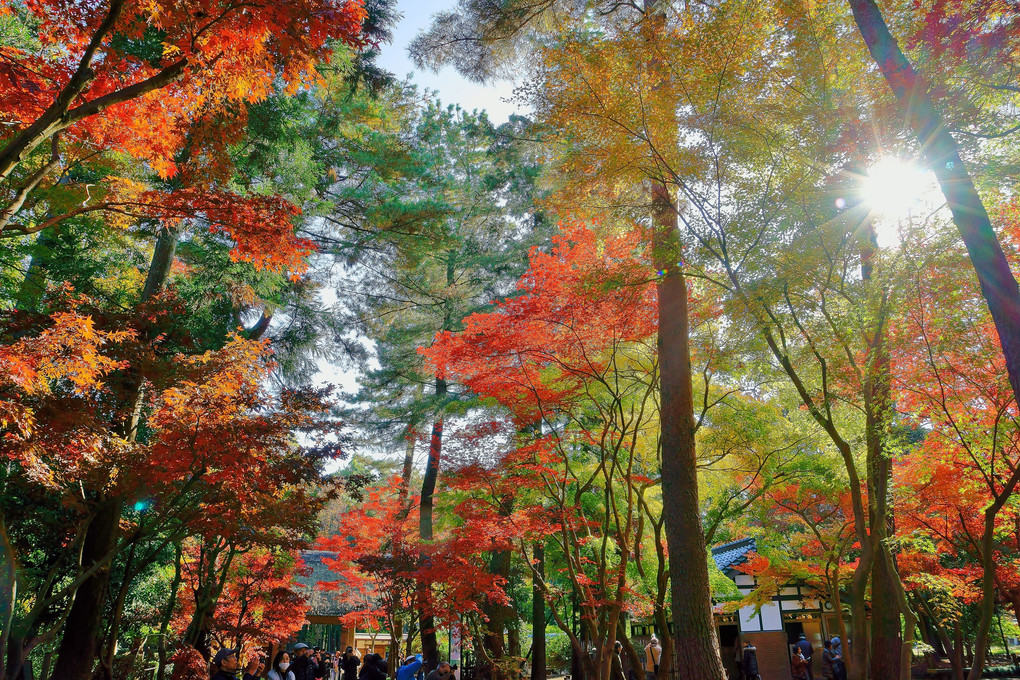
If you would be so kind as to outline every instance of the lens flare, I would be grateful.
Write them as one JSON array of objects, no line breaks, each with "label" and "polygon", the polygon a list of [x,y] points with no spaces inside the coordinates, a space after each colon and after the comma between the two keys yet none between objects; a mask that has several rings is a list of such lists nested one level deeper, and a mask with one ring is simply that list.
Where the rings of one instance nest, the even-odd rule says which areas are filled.
[{"label": "lens flare", "polygon": [[893,157],[885,157],[869,169],[862,183],[862,198],[871,212],[880,246],[894,245],[899,239],[900,223],[922,208],[933,203],[938,193],[933,176],[913,162]]}]

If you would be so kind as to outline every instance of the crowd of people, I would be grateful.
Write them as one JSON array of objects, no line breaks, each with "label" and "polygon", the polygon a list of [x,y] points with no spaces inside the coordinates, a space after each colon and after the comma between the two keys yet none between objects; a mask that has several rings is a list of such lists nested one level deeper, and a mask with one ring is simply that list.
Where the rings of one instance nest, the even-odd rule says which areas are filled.
[{"label": "crowd of people", "polygon": [[[360,653],[349,645],[343,653],[337,651],[332,654],[299,642],[290,651],[282,650],[277,653],[270,667],[266,667],[266,657],[260,654],[251,659],[245,668],[241,680],[360,680],[388,680],[388,660],[375,652],[362,659]],[[821,675],[824,680],[846,680],[847,676],[840,637],[824,641],[821,656]],[[792,650],[791,673],[793,680],[815,680],[812,666],[815,649],[802,633]],[[738,642],[735,647],[738,676],[735,680],[762,680],[757,663],[757,649],[751,641]],[[240,669],[239,649],[220,649],[213,658],[211,680],[237,680]],[[644,680],[656,680],[662,657],[662,647],[654,635],[644,649]],[[417,654],[403,660],[396,671],[395,680],[422,680],[423,655]],[[622,642],[616,642],[612,662],[612,680],[633,680],[624,670]],[[453,680],[455,667],[443,660],[423,680]]]},{"label": "crowd of people", "polygon": [[[842,642],[838,636],[824,641],[821,656],[821,677],[825,680],[846,680],[847,673],[843,658]],[[791,661],[791,675],[794,680],[815,680],[812,664],[815,650],[804,634],[800,634],[799,639],[793,647]],[[763,680],[760,674],[757,659],[757,649],[751,641],[744,641],[742,647],[739,638],[734,647],[737,674],[734,680]],[[644,649],[644,680],[656,680],[662,656],[662,648],[657,638],[653,636]],[[616,642],[611,667],[611,680],[634,680],[634,675],[625,673],[623,659],[623,646],[621,642]]]},{"label": "crowd of people", "polygon": [[[847,673],[843,658],[842,644],[839,636],[824,641],[821,657],[821,672],[823,680],[846,680]],[[800,634],[798,640],[793,647],[791,659],[791,677],[795,680],[814,680],[813,664],[814,648],[804,634]],[[757,648],[749,641],[745,641],[741,649],[738,641],[737,646],[738,650],[739,680],[762,680],[757,663]]]},{"label": "crowd of people", "polygon": [[[271,664],[267,669],[267,657],[261,654],[254,654],[246,666],[241,672],[240,650],[227,648],[218,650],[212,660],[211,680],[240,680],[258,680],[265,678],[272,680],[388,680],[388,660],[377,653],[367,654],[363,660],[360,653],[349,645],[343,653],[337,651],[332,654],[319,648],[313,648],[304,643],[297,643],[290,651],[282,650],[275,655]],[[423,663],[421,653],[404,659],[396,673],[396,680],[421,680]],[[423,680],[453,680],[453,667],[447,662],[441,662]]]}]

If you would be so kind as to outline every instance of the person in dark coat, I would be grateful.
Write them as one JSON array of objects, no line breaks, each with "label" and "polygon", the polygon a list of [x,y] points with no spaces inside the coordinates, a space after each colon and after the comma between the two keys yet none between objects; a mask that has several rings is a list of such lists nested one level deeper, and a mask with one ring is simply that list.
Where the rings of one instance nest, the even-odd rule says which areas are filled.
[{"label": "person in dark coat", "polygon": [[295,680],[318,680],[316,674],[318,667],[311,655],[311,650],[307,644],[299,643],[294,646],[293,651],[292,662],[289,670],[293,672]]},{"label": "person in dark coat", "polygon": [[744,646],[741,667],[745,680],[759,680],[760,678],[756,654],[756,648],[749,640]]},{"label": "person in dark coat", "polygon": [[837,655],[833,653],[831,645],[831,640],[826,640],[823,642],[822,663],[821,669],[822,673],[822,677],[826,680],[834,680],[833,663]]},{"label": "person in dark coat", "polygon": [[372,653],[367,655],[364,659],[359,673],[358,680],[386,680],[387,674],[387,667],[386,663],[379,654]]},{"label": "person in dark coat", "polygon": [[798,650],[804,658],[805,662],[805,672],[807,680],[814,680],[813,675],[812,663],[813,651],[813,647],[807,639],[805,634],[800,634],[798,642],[795,644]]},{"label": "person in dark coat", "polygon": [[436,669],[432,671],[426,676],[426,680],[451,680],[452,676],[452,668],[448,662],[443,661],[439,663]]},{"label": "person in dark coat", "polygon": [[623,647],[621,642],[616,642],[614,646],[614,650],[612,659],[611,680],[627,680],[626,674],[624,672],[622,660],[622,651]]},{"label": "person in dark coat", "polygon": [[348,646],[340,660],[340,669],[343,674],[343,680],[356,680],[358,676],[358,669],[362,662],[361,658],[355,653],[352,646]]},{"label": "person in dark coat", "polygon": [[[213,671],[210,680],[237,680],[240,662],[239,657],[239,650],[228,648],[218,650],[212,661]],[[255,680],[262,667],[260,660],[256,656],[248,665],[243,676],[243,680]]]}]

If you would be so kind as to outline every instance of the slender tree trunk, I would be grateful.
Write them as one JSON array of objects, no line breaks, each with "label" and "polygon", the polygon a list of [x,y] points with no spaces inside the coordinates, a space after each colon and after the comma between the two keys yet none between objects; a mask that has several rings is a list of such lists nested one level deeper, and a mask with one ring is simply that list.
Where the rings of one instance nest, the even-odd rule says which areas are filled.
[{"label": "slender tree trunk", "polygon": [[[888,304],[888,294],[876,270],[880,263],[876,233],[870,220],[866,218],[866,222],[862,225],[861,264],[862,279],[865,284],[865,304],[869,321],[865,339],[869,353],[865,366],[864,399],[866,410],[867,484],[869,492],[869,525],[873,541],[882,542],[893,534],[893,520],[889,500],[892,467],[887,444],[888,414],[891,407],[890,382],[890,364],[886,343],[886,308]],[[900,576],[890,570],[885,560],[874,559],[871,571],[871,643],[870,668],[872,678],[896,678],[900,676],[902,646],[900,618],[895,580]]]},{"label": "slender tree trunk", "polygon": [[[435,392],[438,410],[433,426],[430,441],[429,457],[423,481],[420,503],[420,536],[422,540],[433,540],[433,498],[441,462],[444,406],[443,402],[448,392],[446,380],[437,376],[435,384]],[[422,648],[425,675],[438,667],[439,655],[436,632],[433,616],[420,616]],[[447,251],[446,268],[446,282],[448,291],[456,283],[456,272],[457,252],[451,248]],[[452,330],[452,309],[448,297],[445,304],[442,330]]]},{"label": "slender tree trunk", "polygon": [[[419,532],[421,540],[433,540],[433,497],[440,467],[442,449],[443,417],[440,413],[434,422],[431,435],[428,461],[423,481],[420,504],[420,519]],[[424,665],[426,674],[437,667],[439,662],[439,652],[434,620],[432,616],[420,614],[422,649]],[[445,396],[447,389],[446,380],[437,377],[435,391],[438,398]]]},{"label": "slender tree trunk", "polygon": [[134,560],[137,544],[132,544],[124,569],[124,576],[114,602],[105,649],[100,659],[101,668],[107,680],[113,680],[115,659],[118,648],[118,640],[125,603],[133,578]]},{"label": "slender tree trunk", "polygon": [[[532,600],[532,626],[533,636],[532,649],[531,680],[546,680],[547,671],[546,662],[546,621],[545,598],[540,583],[533,581]],[[540,578],[544,580],[545,572],[544,544],[539,540],[534,546],[535,569]]]},{"label": "slender tree trunk", "polygon": [[11,629],[13,621],[13,616],[18,594],[17,587],[18,566],[15,554],[8,535],[5,518],[0,509],[0,661],[7,658],[7,649],[9,644],[13,644],[11,637]]},{"label": "slender tree trunk", "polygon": [[156,680],[165,680],[167,657],[167,639],[169,634],[170,622],[176,606],[177,596],[182,580],[182,564],[183,554],[181,546],[177,544],[175,558],[175,570],[173,579],[171,583],[169,597],[161,619],[157,650],[158,656],[158,662],[156,676]]},{"label": "slender tree trunk", "polygon": [[[104,602],[108,591],[111,571],[108,564],[79,586],[69,613],[53,674],[63,680],[86,680],[91,674],[91,664],[96,655],[96,646]],[[100,559],[115,547],[118,538],[122,501],[119,497],[110,497],[100,502],[95,518],[88,527],[83,544],[83,564],[88,565]],[[177,230],[164,230],[158,237],[141,298],[142,304],[166,287],[178,239]],[[122,434],[130,441],[134,439],[140,420],[142,396],[141,379],[136,369],[129,369],[125,401],[132,405],[126,422],[121,425]]]},{"label": "slender tree trunk", "polygon": [[[484,615],[487,620],[482,624],[483,632],[482,641],[487,655],[491,662],[489,672],[481,677],[489,676],[494,680],[499,680],[501,676],[498,664],[506,654],[506,648],[504,635],[507,619],[506,606],[486,600],[482,607]],[[492,554],[489,567],[490,573],[501,576],[505,578],[509,576],[510,555],[509,551],[497,551]]]},{"label": "slender tree trunk", "polygon": [[959,153],[959,148],[934,105],[926,84],[907,59],[890,33],[880,10],[874,0],[848,0],[857,25],[873,59],[893,92],[922,149],[925,160],[936,176],[962,238],[967,248],[985,299],[999,335],[1009,379],[1015,396],[1020,402],[1020,290],[997,238],[982,200]]},{"label": "slender tree trunk", "polygon": [[[107,563],[77,589],[65,626],[65,631],[58,650],[58,656],[54,671],[54,677],[69,680],[87,680],[91,675],[96,655],[98,638],[103,610],[109,588],[110,564]],[[120,498],[114,497],[101,502],[84,538],[82,553],[82,565],[86,568],[107,557],[114,548],[118,538],[122,504]]]},{"label": "slender tree trunk", "polygon": [[660,277],[657,287],[659,327],[658,332],[658,351],[660,371],[660,405],[663,505],[672,589],[672,616],[677,653],[676,666],[683,680],[725,680],[712,611],[706,549],[700,512],[693,416],[693,394],[689,340],[688,297],[686,279],[678,264],[681,257],[675,210],[666,185],[653,181],[652,192],[654,228],[653,254]]},{"label": "slender tree trunk", "polygon": [[412,426],[409,426],[405,444],[405,455],[402,468],[401,479],[401,483],[399,493],[402,501],[407,498],[413,469],[413,463],[416,444],[416,435]]},{"label": "slender tree trunk", "polygon": [[25,640],[19,636],[10,634],[5,661],[5,673],[4,677],[8,680],[22,680],[24,665],[26,660],[25,649]]},{"label": "slender tree trunk", "polygon": [[950,661],[954,679],[962,680],[964,676],[964,644],[961,621],[958,617],[954,624],[954,643],[952,647],[952,655]]}]

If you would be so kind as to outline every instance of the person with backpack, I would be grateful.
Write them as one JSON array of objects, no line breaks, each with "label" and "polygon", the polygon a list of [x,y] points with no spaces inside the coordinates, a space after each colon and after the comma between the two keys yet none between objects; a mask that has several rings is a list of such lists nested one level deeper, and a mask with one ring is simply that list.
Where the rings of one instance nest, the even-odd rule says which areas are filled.
[{"label": "person with backpack", "polygon": [[646,680],[654,680],[658,672],[661,660],[662,650],[658,639],[653,635],[644,649],[645,653],[645,672]]}]

